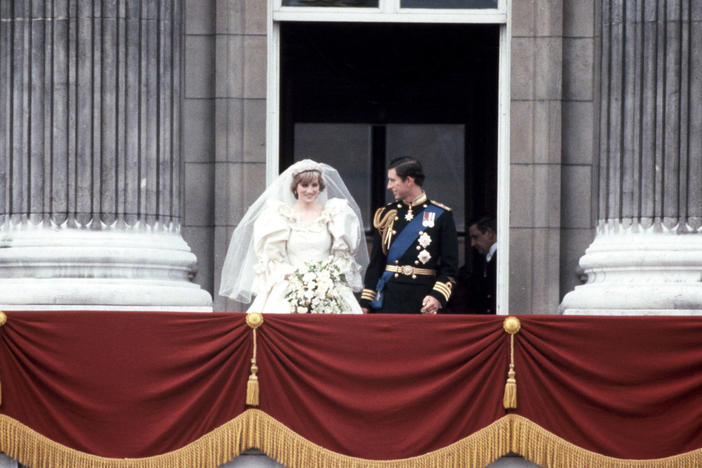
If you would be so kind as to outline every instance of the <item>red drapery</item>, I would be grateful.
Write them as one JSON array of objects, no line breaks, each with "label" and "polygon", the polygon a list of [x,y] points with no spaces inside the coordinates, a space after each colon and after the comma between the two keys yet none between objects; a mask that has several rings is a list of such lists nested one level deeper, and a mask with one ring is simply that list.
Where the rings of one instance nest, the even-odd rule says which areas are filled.
[{"label": "red drapery", "polygon": [[[562,460],[586,456],[591,460],[673,458],[670,467],[702,459],[702,319],[691,317],[579,317],[521,316],[521,331],[515,337],[514,360],[517,374],[518,408],[506,411],[502,405],[510,351],[509,337],[502,328],[503,317],[459,316],[363,316],[267,315],[257,333],[261,412],[246,411],[245,396],[252,352],[252,332],[240,314],[139,313],[127,312],[9,312],[7,324],[0,329],[1,428],[26,428],[65,448],[100,457],[148,459],[157,467],[158,455],[191,446],[193,451],[224,450],[199,442],[236,419],[238,425],[225,436],[230,452],[217,458],[218,462],[266,439],[269,448],[285,430],[302,437],[297,450],[308,444],[341,456],[372,460],[403,460],[444,450],[444,457],[457,457],[449,452],[478,433],[481,446],[494,443],[491,460],[511,450],[544,465],[565,451]],[[22,458],[22,437],[0,437],[0,450]],[[305,466],[292,455],[278,456],[280,462]],[[279,425],[278,432],[262,428],[269,419]],[[469,444],[463,443],[460,457],[470,456]]]}]

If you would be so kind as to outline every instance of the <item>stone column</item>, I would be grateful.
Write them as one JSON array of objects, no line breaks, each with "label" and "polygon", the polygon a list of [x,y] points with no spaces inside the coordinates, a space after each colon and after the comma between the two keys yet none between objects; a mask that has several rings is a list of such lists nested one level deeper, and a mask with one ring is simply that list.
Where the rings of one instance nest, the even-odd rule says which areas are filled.
[{"label": "stone column", "polygon": [[643,1],[601,0],[601,49],[600,53],[599,222],[596,238],[579,262],[589,279],[565,297],[561,305],[562,312],[576,314],[702,314],[702,51],[698,45],[702,42],[702,3],[694,0],[649,0]]},{"label": "stone column", "polygon": [[0,0],[0,308],[211,310],[211,296],[191,282],[197,260],[180,234],[181,198],[181,48],[182,0],[48,0],[44,1]]}]

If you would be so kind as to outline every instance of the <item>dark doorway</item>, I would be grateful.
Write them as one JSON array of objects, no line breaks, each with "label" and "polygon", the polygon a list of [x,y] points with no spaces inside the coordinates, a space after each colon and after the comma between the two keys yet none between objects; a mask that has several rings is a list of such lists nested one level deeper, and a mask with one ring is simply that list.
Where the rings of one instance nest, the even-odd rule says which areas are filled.
[{"label": "dark doorway", "polygon": [[[493,25],[339,23],[287,22],[281,25],[281,67],[280,168],[286,168],[296,160],[308,157],[330,163],[338,168],[363,210],[368,230],[374,209],[386,202],[385,178],[387,161],[400,154],[408,154],[422,160],[427,174],[426,190],[429,196],[452,206],[460,233],[465,236],[468,221],[484,213],[495,213],[497,193],[497,112],[499,27]],[[468,260],[470,249],[464,249]]]}]

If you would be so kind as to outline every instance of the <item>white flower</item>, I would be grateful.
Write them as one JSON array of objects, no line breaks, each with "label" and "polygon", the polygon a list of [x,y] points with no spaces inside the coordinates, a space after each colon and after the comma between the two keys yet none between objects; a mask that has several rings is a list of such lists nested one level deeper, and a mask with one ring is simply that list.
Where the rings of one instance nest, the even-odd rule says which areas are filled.
[{"label": "white flower", "polygon": [[315,273],[311,272],[307,272],[309,273],[305,273],[302,277],[302,281],[305,283],[311,283],[315,281],[316,280],[316,276]]},{"label": "white flower", "polygon": [[349,307],[341,296],[340,290],[338,286],[346,284],[345,277],[335,260],[331,257],[323,261],[312,263],[307,263],[302,267],[298,268],[289,279],[286,290],[286,298],[291,305],[291,311],[298,313],[339,313],[344,311]]},{"label": "white flower", "polygon": [[327,279],[319,282],[317,288],[324,293],[326,293],[326,292],[334,287],[334,283],[331,279]]}]

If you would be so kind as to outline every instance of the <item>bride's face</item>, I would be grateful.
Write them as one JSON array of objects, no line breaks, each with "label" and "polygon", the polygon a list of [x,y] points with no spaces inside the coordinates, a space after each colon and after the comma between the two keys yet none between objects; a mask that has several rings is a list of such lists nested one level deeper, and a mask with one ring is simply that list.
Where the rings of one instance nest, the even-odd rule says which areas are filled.
[{"label": "bride's face", "polygon": [[320,192],[320,185],[318,180],[316,178],[308,182],[301,182],[297,184],[296,190],[299,202],[309,203],[313,203],[317,198]]}]

